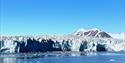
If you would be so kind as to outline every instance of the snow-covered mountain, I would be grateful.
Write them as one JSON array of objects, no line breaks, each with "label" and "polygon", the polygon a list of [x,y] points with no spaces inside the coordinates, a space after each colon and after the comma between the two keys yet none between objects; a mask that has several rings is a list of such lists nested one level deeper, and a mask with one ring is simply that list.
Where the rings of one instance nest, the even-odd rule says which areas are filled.
[{"label": "snow-covered mountain", "polygon": [[124,36],[125,38],[125,33],[118,34],[120,36],[117,36],[117,34],[116,35],[117,37],[121,37],[122,38],[123,36],[123,39],[115,39],[113,35],[114,34],[107,33],[100,30],[96,28],[88,30],[82,29],[80,29],[78,30],[72,34],[61,36],[55,36],[57,35],[50,36],[46,35],[36,36],[0,36],[0,53],[12,53],[33,52],[39,52],[56,51],[74,51],[89,52],[93,52],[108,51],[112,51],[110,52],[114,51],[117,52],[115,51],[125,52],[125,41]]},{"label": "snow-covered mountain", "polygon": [[125,39],[125,33],[116,33],[118,34],[109,33],[109,36],[110,34],[113,38],[120,39]]},{"label": "snow-covered mountain", "polygon": [[89,30],[87,30],[80,28],[82,29],[80,29],[73,33],[73,35],[81,36],[92,37],[105,38],[111,38],[111,36],[107,33],[96,28],[93,28]]}]

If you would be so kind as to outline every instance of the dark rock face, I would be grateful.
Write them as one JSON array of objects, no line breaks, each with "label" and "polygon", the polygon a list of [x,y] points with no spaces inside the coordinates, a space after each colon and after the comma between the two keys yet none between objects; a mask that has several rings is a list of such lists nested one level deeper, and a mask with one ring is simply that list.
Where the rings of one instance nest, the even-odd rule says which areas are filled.
[{"label": "dark rock face", "polygon": [[90,32],[89,30],[88,32],[84,32],[84,34],[85,36],[89,34]]},{"label": "dark rock face", "polygon": [[75,35],[80,36],[84,36],[84,32],[80,32],[82,31],[79,32]]},{"label": "dark rock face", "polygon": [[111,38],[111,36],[105,32],[100,32],[99,35],[104,38]]},{"label": "dark rock face", "polygon": [[93,31],[92,29],[90,32],[89,30],[89,35],[87,36],[93,37],[100,31],[97,30]]}]

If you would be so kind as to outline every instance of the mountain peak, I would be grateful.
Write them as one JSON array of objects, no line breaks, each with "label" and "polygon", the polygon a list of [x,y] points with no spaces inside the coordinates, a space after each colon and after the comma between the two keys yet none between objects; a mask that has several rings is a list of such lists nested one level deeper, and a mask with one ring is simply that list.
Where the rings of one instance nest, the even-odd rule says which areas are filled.
[{"label": "mountain peak", "polygon": [[89,30],[97,31],[99,31],[101,30],[97,28],[93,28]]},{"label": "mountain peak", "polygon": [[111,37],[108,33],[104,32],[103,33],[100,29],[96,28],[93,28],[89,30],[86,30],[82,28],[78,29],[73,35],[82,36],[93,37],[106,38],[110,38]]},{"label": "mountain peak", "polygon": [[87,30],[83,28],[81,28],[79,29],[72,34],[74,35],[83,36],[85,34],[83,33],[87,31]]},{"label": "mountain peak", "polygon": [[76,31],[79,32],[81,31],[82,32],[88,31],[86,29],[82,28],[81,28]]}]

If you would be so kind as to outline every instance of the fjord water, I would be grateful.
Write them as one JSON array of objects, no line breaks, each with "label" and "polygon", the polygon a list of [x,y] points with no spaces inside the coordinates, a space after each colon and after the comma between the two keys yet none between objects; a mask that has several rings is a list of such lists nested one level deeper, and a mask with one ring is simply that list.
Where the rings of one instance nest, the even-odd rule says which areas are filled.
[{"label": "fjord water", "polygon": [[24,53],[8,54],[0,54],[0,63],[125,63],[125,53],[123,52],[103,52],[95,53],[91,53],[87,54],[89,53],[74,52],[49,52],[45,53]]}]

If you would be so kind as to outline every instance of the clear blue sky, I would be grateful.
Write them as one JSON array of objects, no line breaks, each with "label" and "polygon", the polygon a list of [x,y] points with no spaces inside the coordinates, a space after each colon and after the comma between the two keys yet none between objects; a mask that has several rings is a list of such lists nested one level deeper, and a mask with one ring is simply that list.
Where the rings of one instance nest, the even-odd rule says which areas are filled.
[{"label": "clear blue sky", "polygon": [[25,34],[23,35],[32,34],[67,34],[73,32],[78,29],[81,28],[89,29],[94,28],[98,28],[102,30],[107,32],[114,33],[125,32],[125,1],[123,0],[0,0],[0,33],[6,35],[14,35]]}]

